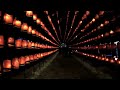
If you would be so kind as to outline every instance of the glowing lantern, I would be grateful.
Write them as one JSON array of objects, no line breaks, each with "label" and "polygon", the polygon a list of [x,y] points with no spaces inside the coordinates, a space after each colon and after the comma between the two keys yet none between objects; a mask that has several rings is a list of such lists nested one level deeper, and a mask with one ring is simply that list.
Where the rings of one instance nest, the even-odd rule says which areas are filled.
[{"label": "glowing lantern", "polygon": [[120,64],[120,61],[116,62],[119,64]]},{"label": "glowing lantern", "polygon": [[30,55],[30,60],[33,61],[34,59],[33,55]]},{"label": "glowing lantern", "polygon": [[21,56],[19,59],[19,62],[20,66],[24,66],[25,64],[25,57]]},{"label": "glowing lantern", "polygon": [[35,48],[37,48],[37,43],[35,43]]},{"label": "glowing lantern", "polygon": [[114,63],[114,60],[110,60],[111,63]]},{"label": "glowing lantern", "polygon": [[21,27],[21,30],[26,31],[28,30],[28,26],[27,23],[23,23]]},{"label": "glowing lantern", "polygon": [[37,20],[37,15],[34,14],[33,16],[33,20]]},{"label": "glowing lantern", "polygon": [[110,21],[105,21],[104,23],[106,26],[109,22]]},{"label": "glowing lantern", "polygon": [[31,34],[32,32],[32,27],[30,25],[28,28],[28,33]]},{"label": "glowing lantern", "polygon": [[99,14],[99,15],[103,15],[104,13],[104,11],[100,11]]},{"label": "glowing lantern", "polygon": [[107,59],[106,57],[105,61],[109,61],[108,57]]},{"label": "glowing lantern", "polygon": [[36,22],[38,24],[42,23],[41,22],[40,19],[37,19]]},{"label": "glowing lantern", "polygon": [[86,11],[86,15],[89,15],[90,13],[90,11]]},{"label": "glowing lantern", "polygon": [[99,17],[98,13],[97,15],[96,13],[95,19],[98,19]]},{"label": "glowing lantern", "polygon": [[100,27],[103,27],[104,25],[105,24],[101,24]]},{"label": "glowing lantern", "polygon": [[32,43],[30,42],[28,42],[28,47],[29,49],[32,48]]},{"label": "glowing lantern", "polygon": [[102,56],[102,60],[105,60],[104,56],[103,58]]},{"label": "glowing lantern", "polygon": [[27,17],[31,17],[33,14],[33,12],[31,11],[26,11],[26,15]]},{"label": "glowing lantern", "polygon": [[109,37],[109,33],[105,33],[106,38],[108,35]]},{"label": "glowing lantern", "polygon": [[10,47],[14,45],[14,38],[13,37],[9,37],[8,40],[8,46]]},{"label": "glowing lantern", "polygon": [[21,48],[22,42],[22,40],[21,39],[17,39],[15,42],[16,48]]},{"label": "glowing lantern", "polygon": [[92,22],[95,22],[95,19],[93,17]]},{"label": "glowing lantern", "polygon": [[12,67],[15,69],[19,69],[19,59],[18,58],[14,58],[12,61]]},{"label": "glowing lantern", "polygon": [[14,25],[19,28],[21,27],[21,21],[17,20],[14,19],[13,24]]},{"label": "glowing lantern", "polygon": [[35,35],[36,34],[36,30],[32,30],[32,34]]},{"label": "glowing lantern", "polygon": [[112,30],[110,30],[110,34],[113,34],[115,32]]},{"label": "glowing lantern", "polygon": [[4,18],[5,23],[13,23],[13,16],[8,14],[6,14],[5,13]]},{"label": "glowing lantern", "polygon": [[28,44],[26,40],[23,40],[22,43],[22,47],[25,48],[29,45]]},{"label": "glowing lantern", "polygon": [[36,46],[35,45],[34,41],[33,43],[32,41],[32,47]]},{"label": "glowing lantern", "polygon": [[11,68],[11,60],[4,60],[3,63],[4,72],[9,72]]},{"label": "glowing lantern", "polygon": [[27,64],[31,63],[29,62],[30,60],[29,56],[25,56],[25,60],[26,64]]},{"label": "glowing lantern", "polygon": [[4,36],[2,35],[0,35],[0,48],[3,48],[4,42]]}]

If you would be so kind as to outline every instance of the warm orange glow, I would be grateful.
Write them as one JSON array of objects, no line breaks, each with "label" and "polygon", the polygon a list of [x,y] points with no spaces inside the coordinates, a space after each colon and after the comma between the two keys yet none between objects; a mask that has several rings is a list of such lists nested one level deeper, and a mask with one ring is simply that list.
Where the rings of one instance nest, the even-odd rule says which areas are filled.
[{"label": "warm orange glow", "polygon": [[11,60],[4,60],[3,63],[3,68],[10,69],[11,69]]},{"label": "warm orange glow", "polygon": [[106,59],[102,57],[102,60],[104,60]]},{"label": "warm orange glow", "polygon": [[115,32],[112,30],[110,30],[110,34],[113,34]]},{"label": "warm orange glow", "polygon": [[105,21],[104,23],[106,26],[109,22],[110,21]]},{"label": "warm orange glow", "polygon": [[96,13],[95,19],[98,19],[99,17],[98,13],[97,15]]},{"label": "warm orange glow", "polygon": [[17,39],[15,42],[16,48],[21,48],[22,42],[22,40],[21,39]]},{"label": "warm orange glow", "polygon": [[37,20],[37,15],[34,14],[33,16],[33,20]]},{"label": "warm orange glow", "polygon": [[19,59],[18,58],[14,58],[12,61],[12,67],[15,69],[19,69]]},{"label": "warm orange glow", "polygon": [[32,30],[32,33],[33,35],[36,34],[36,30]]},{"label": "warm orange glow", "polygon": [[33,55],[30,55],[30,59],[31,61],[35,59],[34,58]]},{"label": "warm orange glow", "polygon": [[17,20],[14,19],[13,24],[14,25],[17,27],[21,27],[21,21]]},{"label": "warm orange glow", "polygon": [[21,27],[21,30],[26,31],[24,30],[28,30],[28,26],[27,23],[23,23]]},{"label": "warm orange glow", "polygon": [[26,16],[30,17],[34,14],[33,13],[32,11],[26,11]]},{"label": "warm orange glow", "polygon": [[19,63],[21,66],[25,65],[25,57],[21,56],[19,59]]},{"label": "warm orange glow", "polygon": [[120,61],[116,62],[119,64],[120,64]]},{"label": "warm orange glow", "polygon": [[105,25],[103,24],[99,25],[102,27]]},{"label": "warm orange glow", "polygon": [[22,47],[25,48],[26,48],[28,44],[26,40],[23,40],[22,43]]},{"label": "warm orange glow", "polygon": [[14,44],[14,38],[13,37],[9,37],[8,40],[8,46],[12,46],[10,45]]},{"label": "warm orange glow", "polygon": [[28,33],[31,34],[32,32],[32,27],[30,25],[28,28]]},{"label": "warm orange glow", "polygon": [[105,61],[109,61],[108,57],[107,59],[106,57]]},{"label": "warm orange glow", "polygon": [[32,41],[32,47],[36,46],[35,45],[34,41],[33,43]]},{"label": "warm orange glow", "polygon": [[38,19],[36,20],[37,24],[40,24],[41,23],[40,19]]},{"label": "warm orange glow", "polygon": [[95,22],[95,18],[94,19],[93,17],[92,22]]},{"label": "warm orange glow", "polygon": [[32,43],[30,42],[28,42],[28,48],[30,49],[32,47]]},{"label": "warm orange glow", "polygon": [[25,56],[25,62],[28,64],[30,60],[29,56]]},{"label": "warm orange glow", "polygon": [[4,44],[4,36],[2,35],[0,35],[0,46],[1,48]]},{"label": "warm orange glow", "polygon": [[13,16],[8,14],[6,14],[5,13],[4,18],[5,23],[13,23]]},{"label": "warm orange glow", "polygon": [[111,63],[114,63],[114,60],[110,60]]}]

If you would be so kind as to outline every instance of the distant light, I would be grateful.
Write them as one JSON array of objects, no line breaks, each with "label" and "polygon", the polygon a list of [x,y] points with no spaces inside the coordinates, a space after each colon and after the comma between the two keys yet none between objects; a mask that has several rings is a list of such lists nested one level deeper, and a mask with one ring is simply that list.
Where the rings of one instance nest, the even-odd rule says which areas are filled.
[{"label": "distant light", "polygon": [[95,19],[93,17],[92,22],[95,22]]},{"label": "distant light", "polygon": [[115,32],[112,30],[111,29],[110,34],[113,34]]},{"label": "distant light", "polygon": [[30,17],[34,14],[33,13],[32,11],[26,11],[26,16]]}]

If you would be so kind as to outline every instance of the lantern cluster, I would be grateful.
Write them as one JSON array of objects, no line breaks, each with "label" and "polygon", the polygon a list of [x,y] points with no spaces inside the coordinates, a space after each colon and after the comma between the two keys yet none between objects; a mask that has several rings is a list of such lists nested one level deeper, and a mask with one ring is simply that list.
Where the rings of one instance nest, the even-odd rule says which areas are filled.
[{"label": "lantern cluster", "polygon": [[5,14],[3,18],[4,18],[4,22],[7,24],[12,24],[14,26],[18,28],[21,28],[21,31],[26,32],[29,34],[31,34],[37,37],[43,38],[42,39],[47,41],[53,44],[54,45],[58,45],[56,44],[41,34],[41,33],[34,29],[26,23],[22,23],[21,21],[16,19],[17,18],[14,19],[12,15],[6,14]]},{"label": "lantern cluster", "polygon": [[46,28],[45,24],[42,22],[40,18],[38,18],[36,14],[35,14],[31,11],[26,11],[26,15],[27,17],[31,17],[32,16],[34,21],[39,25],[42,27],[40,28],[42,28],[47,32],[49,36],[51,36],[54,40],[55,41],[58,43],[51,33],[52,32],[49,32],[48,28]]},{"label": "lantern cluster", "polygon": [[119,60],[115,58],[110,58],[103,56],[99,56],[91,54],[80,52],[75,52],[77,53],[84,56],[92,58],[99,60],[108,62],[113,63],[120,64],[120,60]]},{"label": "lantern cluster", "polygon": [[19,69],[21,65],[22,66],[25,66],[26,64],[30,64],[30,63],[40,59],[49,55],[57,51],[58,50],[54,50],[52,51],[41,53],[40,53],[29,55],[19,57],[15,57],[11,60],[8,59],[3,61],[3,66],[2,64],[3,68],[3,72],[10,72],[12,68],[13,69]]}]

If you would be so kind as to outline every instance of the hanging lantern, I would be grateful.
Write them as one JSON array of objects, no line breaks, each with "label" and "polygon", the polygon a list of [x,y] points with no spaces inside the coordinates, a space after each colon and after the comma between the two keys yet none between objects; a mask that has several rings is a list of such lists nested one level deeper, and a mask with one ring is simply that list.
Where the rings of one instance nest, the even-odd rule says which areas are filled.
[{"label": "hanging lantern", "polygon": [[37,48],[37,43],[35,43],[35,48]]},{"label": "hanging lantern", "polygon": [[20,66],[24,66],[25,64],[25,57],[21,56],[19,59],[19,62]]},{"label": "hanging lantern", "polygon": [[114,60],[110,60],[111,64],[112,63],[116,62]]},{"label": "hanging lantern", "polygon": [[26,16],[28,17],[32,17],[33,13],[32,11],[26,11]]},{"label": "hanging lantern", "polygon": [[103,15],[104,13],[104,11],[100,11],[99,14],[99,15]]},{"label": "hanging lantern", "polygon": [[28,44],[26,40],[23,40],[22,43],[22,48],[27,48]]},{"label": "hanging lantern", "polygon": [[90,13],[90,11],[86,11],[86,12],[87,17]]},{"label": "hanging lantern", "polygon": [[0,35],[0,48],[3,48],[4,44],[4,36],[2,35]]},{"label": "hanging lantern", "polygon": [[109,61],[108,57],[107,59],[106,57],[105,61]]},{"label": "hanging lantern", "polygon": [[28,34],[31,34],[32,32],[32,27],[30,25],[28,28]]},{"label": "hanging lantern", "polygon": [[40,19],[37,19],[36,22],[38,24],[42,23],[41,22]]},{"label": "hanging lantern", "polygon": [[21,27],[22,32],[23,31],[27,31],[28,30],[28,26],[27,23],[23,23]]},{"label": "hanging lantern", "polygon": [[34,59],[33,55],[30,55],[30,61],[33,61]]},{"label": "hanging lantern", "polygon": [[110,34],[113,34],[115,32],[112,30],[110,30]]},{"label": "hanging lantern", "polygon": [[35,44],[36,43],[32,42],[32,48],[34,48]]},{"label": "hanging lantern", "polygon": [[14,46],[14,38],[13,37],[9,37],[8,40],[8,46],[10,47]]},{"label": "hanging lantern", "polygon": [[13,23],[13,16],[8,14],[5,14],[3,18],[4,18],[5,23],[9,23],[7,24]]},{"label": "hanging lantern", "polygon": [[25,60],[26,64],[29,64],[30,63],[30,59],[29,56],[25,56]]},{"label": "hanging lantern", "polygon": [[14,58],[12,61],[12,65],[13,69],[19,69],[19,59],[18,58]]},{"label": "hanging lantern", "polygon": [[31,49],[32,47],[32,43],[30,42],[28,42],[28,48]]},{"label": "hanging lantern", "polygon": [[3,63],[3,68],[4,70],[2,71],[7,72],[11,71],[11,60],[4,60]]},{"label": "hanging lantern", "polygon": [[36,32],[36,36],[39,36],[39,32],[37,30]]},{"label": "hanging lantern", "polygon": [[15,42],[16,48],[19,48],[17,49],[21,48],[22,44],[22,40],[21,39],[17,39]]},{"label": "hanging lantern", "polygon": [[15,26],[19,28],[21,27],[21,21],[14,19],[13,24]]},{"label": "hanging lantern", "polygon": [[37,15],[34,14],[33,16],[33,20],[37,20]]},{"label": "hanging lantern", "polygon": [[98,13],[97,15],[96,13],[95,19],[98,19],[99,17]]},{"label": "hanging lantern", "polygon": [[32,30],[32,34],[35,35],[36,34],[36,30]]}]

